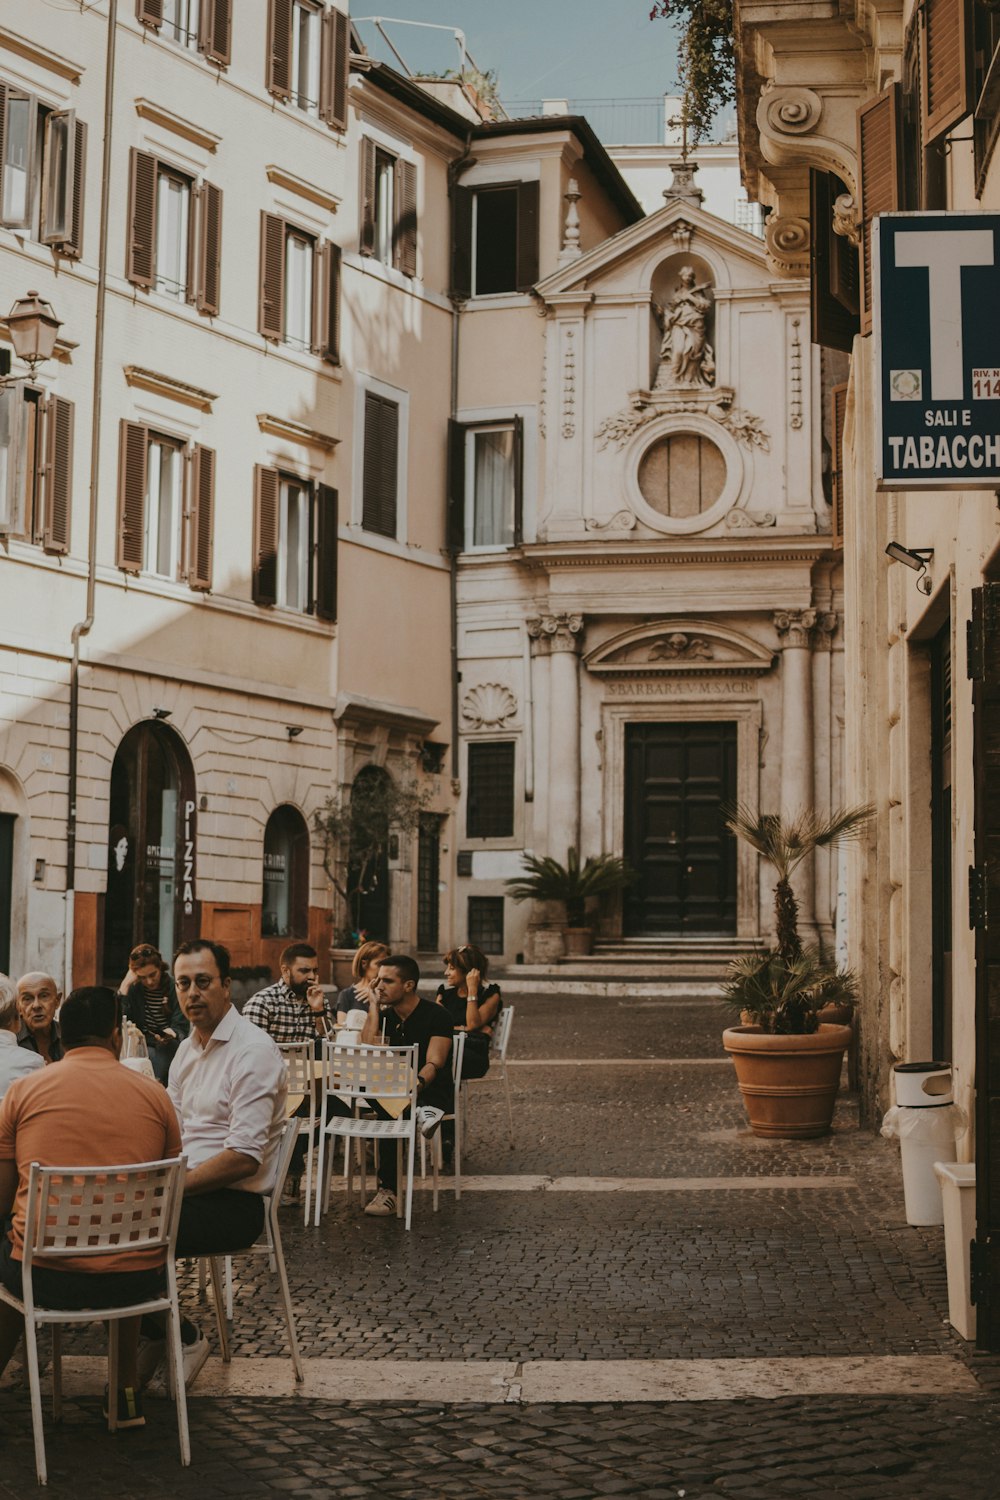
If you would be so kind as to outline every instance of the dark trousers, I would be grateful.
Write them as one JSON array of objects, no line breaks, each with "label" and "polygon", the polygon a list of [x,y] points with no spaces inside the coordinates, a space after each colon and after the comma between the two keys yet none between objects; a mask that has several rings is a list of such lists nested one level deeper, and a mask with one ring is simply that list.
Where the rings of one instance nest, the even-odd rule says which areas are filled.
[{"label": "dark trousers", "polygon": [[[93,1272],[48,1269],[36,1262],[31,1273],[35,1303],[43,1307],[73,1310],[107,1307],[120,1307],[162,1296],[166,1284],[163,1267],[139,1271]],[[22,1261],[13,1258],[13,1247],[7,1233],[10,1223],[9,1218],[0,1224],[0,1283],[14,1296],[23,1299]]]},{"label": "dark trousers", "polygon": [[265,1212],[263,1196],[255,1193],[233,1189],[222,1189],[183,1197],[176,1249],[177,1258],[230,1254],[246,1249],[255,1243],[263,1228]]}]

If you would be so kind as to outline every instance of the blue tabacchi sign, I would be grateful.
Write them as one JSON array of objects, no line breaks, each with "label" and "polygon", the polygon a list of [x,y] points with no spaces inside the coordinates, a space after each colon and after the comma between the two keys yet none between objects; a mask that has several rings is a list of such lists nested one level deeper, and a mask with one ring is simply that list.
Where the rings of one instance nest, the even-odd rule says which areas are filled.
[{"label": "blue tabacchi sign", "polygon": [[873,328],[878,369],[878,400],[876,404],[876,477],[881,488],[997,488],[1000,484],[1000,215],[972,212],[882,214],[872,224]]}]

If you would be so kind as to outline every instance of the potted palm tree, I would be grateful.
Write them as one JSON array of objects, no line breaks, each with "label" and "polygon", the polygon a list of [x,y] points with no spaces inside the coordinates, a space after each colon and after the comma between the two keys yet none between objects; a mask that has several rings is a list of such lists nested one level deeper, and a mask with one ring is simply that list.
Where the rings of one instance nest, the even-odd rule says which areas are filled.
[{"label": "potted palm tree", "polygon": [[[823,955],[817,946],[804,946],[798,929],[798,907],[791,880],[797,866],[816,851],[861,836],[871,824],[871,807],[844,809],[824,818],[809,810],[786,820],[775,814],[759,816],[740,806],[729,810],[725,822],[732,833],[753,847],[776,874],[774,904],[775,944],[732,961],[723,990],[725,1000],[736,1010],[742,1023],[726,1029],[722,1043],[732,1057],[751,1127],[758,1136],[796,1139],[824,1135],[830,1130],[843,1057],[853,1033],[843,1017],[850,1015],[858,992],[854,974]],[[823,1019],[833,1005],[844,1007],[840,1024]]]},{"label": "potted palm tree", "polygon": [[[621,857],[603,853],[589,857],[581,864],[577,849],[570,847],[565,866],[552,857],[541,858],[528,854],[523,857],[525,874],[506,882],[508,891],[515,901],[531,900],[549,907],[542,913],[540,925],[562,931],[562,951],[567,955],[578,956],[590,954],[593,944],[593,928],[587,919],[587,901],[605,893],[620,890],[632,880],[632,872]],[[550,951],[546,956],[562,956]]]}]

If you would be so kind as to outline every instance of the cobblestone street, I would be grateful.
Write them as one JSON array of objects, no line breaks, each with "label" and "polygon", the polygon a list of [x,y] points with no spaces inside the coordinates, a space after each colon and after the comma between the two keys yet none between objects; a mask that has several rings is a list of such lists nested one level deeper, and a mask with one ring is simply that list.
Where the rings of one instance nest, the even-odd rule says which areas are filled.
[{"label": "cobblestone street", "polygon": [[[274,1290],[264,1265],[237,1276],[233,1366],[211,1359],[190,1395],[193,1467],[180,1470],[172,1406],[148,1400],[146,1429],[111,1438],[100,1419],[99,1332],[67,1340],[67,1401],[62,1426],[46,1422],[51,1494],[78,1497],[269,1495],[391,1497],[711,1497],[984,1497],[996,1494],[1000,1360],[978,1355],[948,1327],[942,1231],[906,1226],[896,1146],[858,1130],[850,1099],[842,1099],[832,1137],[812,1143],[759,1142],[749,1135],[720,1035],[726,1016],[714,1001],[680,996],[653,1000],[518,1000],[511,1057],[517,1148],[508,1150],[501,1088],[495,1078],[474,1088],[461,1203],[445,1192],[436,1218],[427,1191],[418,1191],[410,1235],[397,1222],[366,1219],[338,1193],[320,1230],[306,1229],[291,1208],[282,1217],[307,1379],[295,1392]],[[22,1497],[35,1491],[28,1392],[9,1371],[0,1394],[3,1437],[0,1495]],[[187,1312],[214,1334],[194,1277],[185,1273]]]}]

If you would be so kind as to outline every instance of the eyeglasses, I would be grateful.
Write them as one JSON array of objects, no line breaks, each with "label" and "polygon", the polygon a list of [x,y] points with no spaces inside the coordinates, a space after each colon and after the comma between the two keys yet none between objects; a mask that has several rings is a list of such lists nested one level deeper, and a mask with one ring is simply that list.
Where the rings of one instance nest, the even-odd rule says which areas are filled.
[{"label": "eyeglasses", "polygon": [[184,976],[175,979],[175,984],[178,991],[185,992],[193,987],[201,992],[209,990],[214,983],[221,982],[219,976],[211,976],[203,974],[199,974],[191,978]]}]

